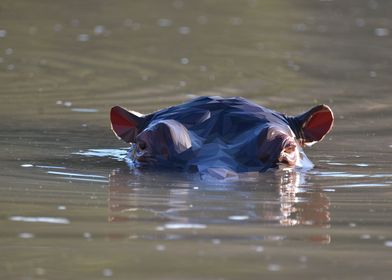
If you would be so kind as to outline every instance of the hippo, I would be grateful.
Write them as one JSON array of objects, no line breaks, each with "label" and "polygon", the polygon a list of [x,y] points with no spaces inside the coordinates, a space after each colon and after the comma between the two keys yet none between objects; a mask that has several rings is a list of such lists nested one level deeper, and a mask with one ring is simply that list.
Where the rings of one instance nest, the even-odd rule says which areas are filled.
[{"label": "hippo", "polygon": [[327,105],[319,105],[297,116],[289,116],[261,106],[241,97],[226,98],[217,96],[208,96],[196,98],[178,105],[167,108],[145,115],[116,106],[112,108],[110,114],[112,130],[119,139],[131,144],[128,155],[137,168],[150,167],[159,167],[192,172],[208,172],[216,169],[221,174],[251,172],[264,172],[268,170],[282,168],[313,168],[313,164],[306,156],[302,148],[322,140],[328,132],[332,129],[334,118],[332,111]]}]

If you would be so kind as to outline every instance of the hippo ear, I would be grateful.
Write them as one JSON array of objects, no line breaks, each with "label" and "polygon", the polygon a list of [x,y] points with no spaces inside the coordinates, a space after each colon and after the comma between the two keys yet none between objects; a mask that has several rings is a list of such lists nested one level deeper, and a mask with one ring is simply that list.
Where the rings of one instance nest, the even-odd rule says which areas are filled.
[{"label": "hippo ear", "polygon": [[140,127],[144,124],[145,120],[144,120],[143,116],[135,112],[131,112],[119,106],[116,106],[111,109],[110,116],[112,129],[117,136],[119,138],[128,143],[134,142],[137,135],[140,131]]},{"label": "hippo ear", "polygon": [[334,118],[332,110],[326,105],[319,105],[314,107],[308,111],[296,117],[296,119],[300,127],[302,139],[303,144],[307,145],[311,145],[316,142],[321,141],[328,132],[332,129]]}]

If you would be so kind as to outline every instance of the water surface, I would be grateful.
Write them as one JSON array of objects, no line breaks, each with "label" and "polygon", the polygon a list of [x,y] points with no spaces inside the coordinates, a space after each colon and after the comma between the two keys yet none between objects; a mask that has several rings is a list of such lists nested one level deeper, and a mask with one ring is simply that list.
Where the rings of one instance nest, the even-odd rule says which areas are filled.
[{"label": "water surface", "polygon": [[[392,256],[391,214],[392,210],[391,131],[392,123],[391,66],[392,3],[388,1],[230,1],[216,0],[190,1],[7,1],[0,2],[0,167],[0,279],[256,279],[390,279]],[[241,96],[288,114],[297,114],[316,104],[325,103],[334,109],[336,120],[334,131],[322,142],[306,151],[317,167],[309,172],[282,171],[242,176],[237,180],[224,181],[176,173],[131,170],[122,158],[127,147],[115,138],[110,130],[108,115],[111,106],[118,104],[145,113],[202,95]]]}]

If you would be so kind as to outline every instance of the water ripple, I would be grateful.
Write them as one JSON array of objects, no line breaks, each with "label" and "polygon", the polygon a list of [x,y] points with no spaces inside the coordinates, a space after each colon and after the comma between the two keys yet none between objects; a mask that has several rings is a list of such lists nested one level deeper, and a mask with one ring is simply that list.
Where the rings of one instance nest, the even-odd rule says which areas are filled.
[{"label": "water ripple", "polygon": [[35,217],[17,216],[12,216],[8,219],[12,221],[23,222],[43,223],[58,224],[70,224],[70,222],[69,220],[65,218],[53,217]]},{"label": "water ripple", "polygon": [[127,154],[129,148],[124,148],[120,149],[94,149],[82,150],[78,152],[73,153],[73,154],[85,156],[90,157],[105,157],[114,159],[119,161],[123,161]]},{"label": "water ripple", "polygon": [[176,223],[169,223],[164,225],[164,227],[167,229],[205,229],[207,226],[203,224],[198,224]]}]

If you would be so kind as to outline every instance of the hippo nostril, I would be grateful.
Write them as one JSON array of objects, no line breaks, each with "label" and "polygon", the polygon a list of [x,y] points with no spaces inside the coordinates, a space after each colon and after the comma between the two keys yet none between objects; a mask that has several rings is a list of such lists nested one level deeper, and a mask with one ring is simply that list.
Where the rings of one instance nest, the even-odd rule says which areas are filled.
[{"label": "hippo nostril", "polygon": [[287,158],[282,158],[284,159],[280,159],[280,163],[288,165],[290,165],[290,163]]}]

